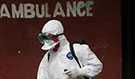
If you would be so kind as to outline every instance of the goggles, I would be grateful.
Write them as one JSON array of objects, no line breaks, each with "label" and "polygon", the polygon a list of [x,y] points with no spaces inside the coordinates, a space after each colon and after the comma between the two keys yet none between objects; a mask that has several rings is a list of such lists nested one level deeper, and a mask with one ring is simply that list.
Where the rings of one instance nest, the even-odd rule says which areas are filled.
[{"label": "goggles", "polygon": [[44,33],[39,33],[38,35],[38,39],[41,44],[44,44],[44,41],[51,40],[56,37],[59,37],[57,36],[63,35],[63,33],[56,35]]}]

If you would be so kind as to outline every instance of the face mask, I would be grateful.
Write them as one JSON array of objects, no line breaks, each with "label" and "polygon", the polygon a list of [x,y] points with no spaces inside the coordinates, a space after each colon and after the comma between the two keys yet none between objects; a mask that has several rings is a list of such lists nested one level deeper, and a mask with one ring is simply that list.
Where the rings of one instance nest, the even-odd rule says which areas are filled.
[{"label": "face mask", "polygon": [[43,33],[39,33],[38,38],[41,44],[43,44],[42,48],[40,49],[44,50],[48,50],[51,49],[56,46],[59,42],[60,41],[55,41],[54,38],[56,38],[60,35],[63,35],[61,34],[55,35]]},{"label": "face mask", "polygon": [[45,43],[44,44],[41,49],[43,50],[47,50],[51,49],[56,46],[59,42],[60,41],[56,42],[52,41],[54,40],[47,40],[43,42]]}]

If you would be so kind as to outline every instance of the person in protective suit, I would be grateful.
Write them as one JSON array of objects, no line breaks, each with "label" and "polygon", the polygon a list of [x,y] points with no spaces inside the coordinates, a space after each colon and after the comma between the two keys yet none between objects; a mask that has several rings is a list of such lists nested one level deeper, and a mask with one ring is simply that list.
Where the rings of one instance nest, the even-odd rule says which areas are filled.
[{"label": "person in protective suit", "polygon": [[57,20],[49,20],[43,27],[41,33],[39,33],[38,37],[40,41],[43,45],[41,49],[43,50],[47,50],[47,51],[44,56],[40,63],[37,74],[37,79],[86,79],[84,76],[87,76],[87,79],[91,79],[95,76],[99,74],[102,71],[103,65],[97,57],[91,50],[87,44],[84,44],[82,45],[78,43],[74,44],[73,45],[74,50],[79,62],[81,66],[80,68],[78,65],[78,64],[74,58],[71,53],[70,47],[70,43],[69,42],[65,36],[64,34],[64,30],[63,26],[61,22]]}]

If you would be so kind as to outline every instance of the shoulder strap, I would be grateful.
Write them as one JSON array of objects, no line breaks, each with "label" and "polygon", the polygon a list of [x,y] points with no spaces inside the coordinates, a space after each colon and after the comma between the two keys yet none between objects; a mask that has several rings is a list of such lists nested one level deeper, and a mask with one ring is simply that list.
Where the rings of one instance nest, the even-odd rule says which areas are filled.
[{"label": "shoulder strap", "polygon": [[50,53],[49,52],[47,57],[48,59],[48,63],[50,58]]},{"label": "shoulder strap", "polygon": [[87,41],[83,40],[78,40],[73,42],[74,43],[84,44],[88,44]]},{"label": "shoulder strap", "polygon": [[[73,45],[71,42],[70,47],[71,53],[78,64],[81,69],[81,64],[79,62],[74,50]],[[87,76],[83,76],[83,79],[89,79],[89,77]],[[93,79],[93,78],[92,77],[92,79]]]},{"label": "shoulder strap", "polygon": [[70,47],[71,53],[78,64],[81,69],[81,66],[77,57],[74,50],[73,45],[71,42]]}]

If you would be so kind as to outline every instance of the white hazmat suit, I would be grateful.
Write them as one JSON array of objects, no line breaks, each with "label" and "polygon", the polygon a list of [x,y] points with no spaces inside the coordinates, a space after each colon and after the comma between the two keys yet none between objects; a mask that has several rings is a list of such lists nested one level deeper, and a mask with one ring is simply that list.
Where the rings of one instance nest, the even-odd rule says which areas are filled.
[{"label": "white hazmat suit", "polygon": [[[44,50],[48,50],[46,54],[44,56],[41,62],[40,63],[37,75],[37,79],[76,79],[76,77],[80,75],[84,75],[89,76],[89,79],[90,79],[94,76],[98,75],[102,70],[103,65],[102,64],[95,54],[92,52],[88,45],[84,44],[83,45],[79,44],[73,44],[73,47],[76,55],[81,65],[81,69],[78,65],[78,64],[74,58],[71,54],[71,52],[69,42],[64,35],[59,35],[61,36],[58,36],[59,41],[57,42],[52,42],[55,44],[50,44],[50,46],[48,47],[44,46],[47,44],[45,42],[42,48]],[[63,27],[60,21],[55,20],[51,20],[45,24],[42,30],[42,33],[50,33],[54,35],[60,34],[64,32]],[[56,51],[51,50],[59,43],[60,44],[58,50]]]}]

